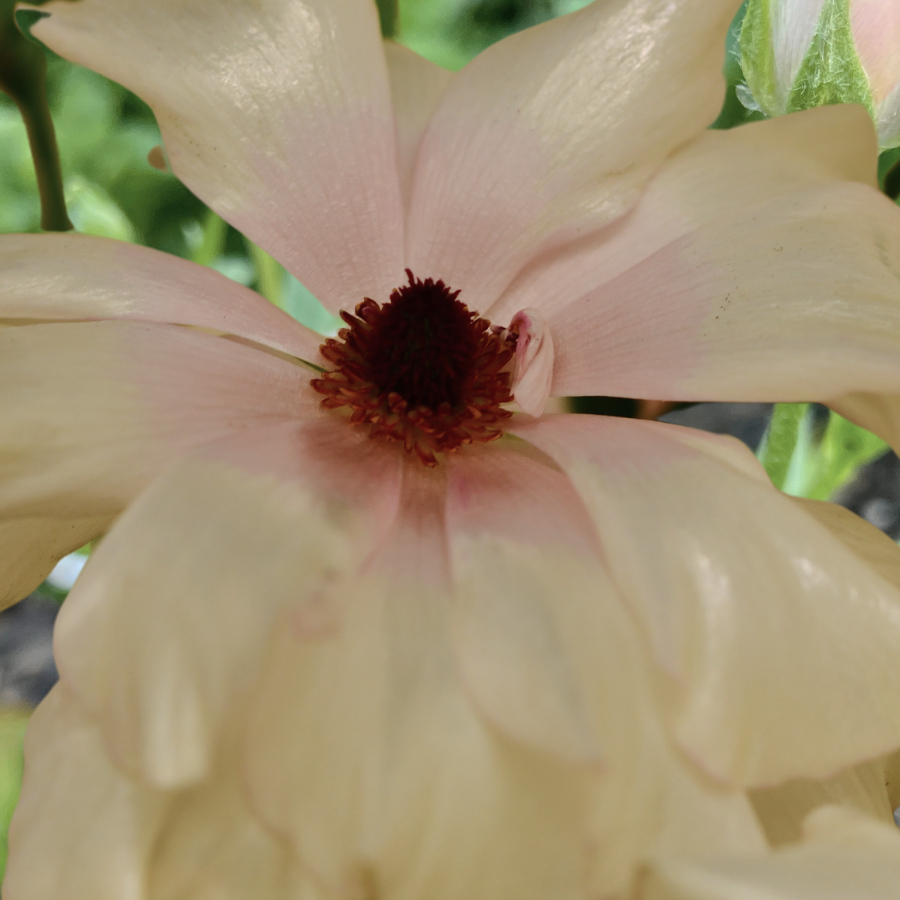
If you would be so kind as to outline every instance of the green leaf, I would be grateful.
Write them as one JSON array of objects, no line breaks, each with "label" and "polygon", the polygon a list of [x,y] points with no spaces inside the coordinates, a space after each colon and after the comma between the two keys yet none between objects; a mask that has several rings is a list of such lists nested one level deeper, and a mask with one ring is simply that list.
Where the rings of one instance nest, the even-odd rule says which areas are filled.
[{"label": "green leaf", "polygon": [[848,0],[825,0],[817,29],[788,97],[787,111],[792,112],[818,106],[845,103],[859,103],[865,106],[874,118],[874,107],[867,77],[855,49],[851,27]]}]

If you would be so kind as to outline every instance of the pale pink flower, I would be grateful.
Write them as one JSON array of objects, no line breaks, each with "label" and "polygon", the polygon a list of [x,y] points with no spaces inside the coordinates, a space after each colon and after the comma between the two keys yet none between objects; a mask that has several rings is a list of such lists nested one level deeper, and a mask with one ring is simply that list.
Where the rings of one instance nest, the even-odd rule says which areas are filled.
[{"label": "pale pink flower", "polygon": [[[608,896],[626,891],[642,858],[761,852],[763,840],[743,789],[801,776],[817,778],[900,745],[900,611],[896,546],[859,520],[823,504],[804,507],[775,491],[749,451],[734,441],[654,422],[539,413],[547,395],[599,394],[665,399],[822,400],[895,437],[900,385],[899,212],[874,189],[874,132],[862,108],[825,108],[720,134],[704,131],[721,101],[721,48],[736,0],[621,0],[599,3],[496,44],[455,76],[382,39],[370,0],[82,0],[48,4],[37,32],[51,47],[128,85],[154,106],[174,171],[208,204],[278,258],[333,311],[374,300],[359,313],[390,351],[423,340],[456,394],[449,410],[400,409],[371,358],[351,360],[275,308],[212,271],[140,247],[80,236],[3,236],[1,246],[0,369],[0,570],[9,603],[38,583],[60,555],[113,525],[63,607],[55,640],[61,679],[28,730],[26,784],[13,827],[5,900],[310,897],[556,898]],[[420,279],[441,279],[498,330],[474,330],[451,299],[439,335],[427,336],[431,305],[388,334],[371,321],[409,269]],[[355,378],[352,409],[321,409],[330,382],[304,360]],[[504,381],[474,387],[473,369],[493,378],[492,363],[510,365],[520,413],[503,418]],[[348,420],[396,411],[389,429],[413,448]],[[479,433],[486,409],[500,438],[431,454]]]}]

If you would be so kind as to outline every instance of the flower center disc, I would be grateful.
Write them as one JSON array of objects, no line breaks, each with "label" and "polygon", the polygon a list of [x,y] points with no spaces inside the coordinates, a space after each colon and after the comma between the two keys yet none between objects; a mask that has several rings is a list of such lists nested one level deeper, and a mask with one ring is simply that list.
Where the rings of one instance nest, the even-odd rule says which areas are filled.
[{"label": "flower center disc", "polygon": [[469,310],[443,281],[419,280],[407,269],[408,283],[394,290],[383,307],[368,297],[356,307],[355,314],[340,312],[348,326],[321,346],[322,356],[336,367],[310,382],[314,390],[326,396],[320,405],[329,409],[351,407],[351,423],[370,425],[369,436],[400,441],[428,467],[438,464],[434,453],[452,451],[465,444],[490,441],[502,436],[501,421],[512,414],[499,405],[510,401],[510,372],[503,371],[513,356],[516,338],[491,327],[490,323]]}]

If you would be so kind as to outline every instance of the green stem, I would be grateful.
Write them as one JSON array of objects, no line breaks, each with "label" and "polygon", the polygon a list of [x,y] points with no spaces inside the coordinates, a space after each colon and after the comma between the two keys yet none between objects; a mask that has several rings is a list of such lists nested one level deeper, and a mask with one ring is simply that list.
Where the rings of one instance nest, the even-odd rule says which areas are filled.
[{"label": "green stem", "polygon": [[780,489],[784,486],[808,405],[804,403],[787,403],[775,405],[766,435],[757,455],[775,486]]},{"label": "green stem", "polygon": [[375,0],[378,10],[382,35],[385,38],[391,38],[395,36],[397,30],[398,10],[398,0]]},{"label": "green stem", "polygon": [[192,255],[192,261],[201,265],[209,266],[224,253],[225,242],[227,234],[227,223],[209,208],[205,213],[202,225],[203,236],[200,245]]},{"label": "green stem", "polygon": [[26,127],[37,179],[41,204],[41,228],[47,231],[67,231],[73,228],[66,211],[61,168],[54,128],[47,101],[46,78],[46,58],[43,48],[20,32],[15,19],[15,0],[0,0],[0,87],[16,104]]},{"label": "green stem", "polygon": [[283,294],[284,272],[280,264],[266,252],[256,245],[248,240],[249,252],[257,273],[257,284],[259,293],[276,306],[283,308],[284,299]]}]

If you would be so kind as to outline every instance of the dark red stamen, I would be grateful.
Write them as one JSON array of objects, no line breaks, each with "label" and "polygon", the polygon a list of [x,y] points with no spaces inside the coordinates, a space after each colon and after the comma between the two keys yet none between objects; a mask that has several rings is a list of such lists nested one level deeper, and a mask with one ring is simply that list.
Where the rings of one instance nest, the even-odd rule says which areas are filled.
[{"label": "dark red stamen", "polygon": [[330,409],[350,407],[352,424],[369,424],[371,436],[400,441],[427,466],[437,465],[436,453],[452,451],[468,443],[492,441],[502,436],[502,421],[512,415],[500,405],[510,401],[510,373],[505,370],[515,351],[514,336],[492,329],[489,322],[470,311],[442,281],[418,280],[406,269],[409,283],[393,291],[388,302],[381,306],[368,297],[356,307],[355,314],[340,313],[347,326],[321,346],[321,354],[335,368],[310,382],[316,391],[326,396],[320,405]]}]

